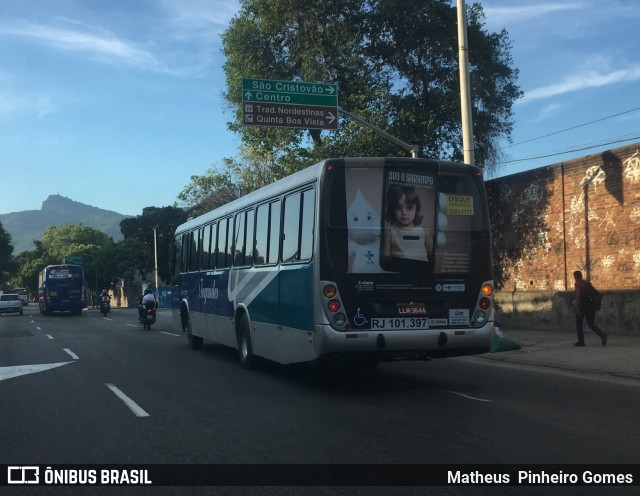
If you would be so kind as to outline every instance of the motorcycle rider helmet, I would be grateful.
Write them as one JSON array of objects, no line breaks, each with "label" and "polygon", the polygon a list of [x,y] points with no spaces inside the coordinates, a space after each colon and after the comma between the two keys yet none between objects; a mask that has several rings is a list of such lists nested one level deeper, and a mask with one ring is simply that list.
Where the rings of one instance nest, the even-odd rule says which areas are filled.
[{"label": "motorcycle rider helmet", "polygon": [[151,290],[147,288],[146,290],[145,288],[144,294],[146,295],[152,293],[152,291]]}]

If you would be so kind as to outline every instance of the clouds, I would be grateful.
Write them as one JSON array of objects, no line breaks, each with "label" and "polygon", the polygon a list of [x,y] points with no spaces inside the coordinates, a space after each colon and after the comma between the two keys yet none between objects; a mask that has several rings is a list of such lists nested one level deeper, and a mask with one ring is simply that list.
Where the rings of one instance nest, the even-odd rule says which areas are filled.
[{"label": "clouds", "polygon": [[188,0],[179,2],[165,0],[146,4],[147,9],[140,9],[140,3],[128,2],[126,8],[115,4],[107,3],[93,10],[74,10],[71,3],[61,2],[60,13],[54,17],[34,15],[26,6],[23,11],[13,12],[13,17],[6,14],[0,22],[0,39],[10,39],[45,46],[50,49],[73,54],[111,65],[181,77],[193,76],[211,62],[213,52],[220,42],[219,36],[237,10],[237,3],[232,1]]},{"label": "clouds", "polygon": [[150,52],[103,29],[92,28],[76,23],[67,22],[63,27],[51,26],[24,21],[0,23],[0,35],[16,37],[45,44],[55,49],[81,53],[99,60],[122,63],[137,68],[161,72],[168,72],[168,68]]},{"label": "clouds", "polygon": [[535,88],[526,92],[520,103],[529,103],[538,100],[543,100],[571,93],[593,88],[597,88],[627,82],[635,82],[640,80],[640,64],[634,66],[607,71],[603,71],[596,69],[591,69],[569,74],[565,74],[561,80],[546,86]]},{"label": "clouds", "polygon": [[520,106],[542,104],[547,106],[539,115],[537,120],[553,115],[559,100],[568,95],[579,97],[590,90],[607,88],[640,80],[640,62],[638,58],[636,26],[640,17],[640,10],[635,2],[627,0],[611,0],[605,4],[596,0],[575,0],[550,2],[520,0],[516,2],[483,5],[489,29],[506,28],[514,42],[514,61],[520,69],[520,83],[525,95],[516,103]]},{"label": "clouds", "polygon": [[527,5],[520,2],[514,6],[510,6],[506,7],[502,6],[497,7],[488,5],[483,7],[485,13],[487,18],[487,24],[492,27],[496,27],[500,28],[506,25],[522,22],[529,22],[533,19],[546,17],[550,14],[554,14],[579,10],[584,8],[583,3],[561,3],[557,2],[551,3],[536,3]]}]

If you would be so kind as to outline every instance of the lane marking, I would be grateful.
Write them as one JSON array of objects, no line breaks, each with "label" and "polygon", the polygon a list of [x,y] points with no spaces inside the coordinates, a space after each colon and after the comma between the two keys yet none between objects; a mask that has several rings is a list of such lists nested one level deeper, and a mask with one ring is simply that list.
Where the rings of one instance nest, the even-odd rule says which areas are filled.
[{"label": "lane marking", "polygon": [[46,337],[52,340],[54,339],[51,335],[47,334]]},{"label": "lane marking", "polygon": [[78,356],[69,349],[66,348],[62,350],[64,351],[71,356],[74,360],[78,360],[79,358]]},{"label": "lane marking", "polygon": [[446,392],[447,392],[469,399],[477,401],[486,402],[491,402],[491,400],[479,398],[468,395],[458,392],[451,390],[443,389],[439,389]]},{"label": "lane marking", "polygon": [[127,323],[126,325],[132,327],[137,327],[135,328],[139,327],[136,325]]},{"label": "lane marking", "polygon": [[63,362],[59,363],[30,365],[23,365],[4,367],[0,367],[0,381],[24,375],[40,372],[62,366],[73,362]]},{"label": "lane marking", "polygon": [[165,332],[166,331],[161,331],[161,333],[172,336],[181,337],[181,335],[173,333]]},{"label": "lane marking", "polygon": [[127,396],[118,388],[114,385],[110,383],[105,383],[105,385],[115,393],[129,408],[136,416],[141,417],[146,417],[151,416],[138,405],[131,399]]},{"label": "lane marking", "polygon": [[40,327],[36,326],[36,328],[38,331],[42,330]]}]

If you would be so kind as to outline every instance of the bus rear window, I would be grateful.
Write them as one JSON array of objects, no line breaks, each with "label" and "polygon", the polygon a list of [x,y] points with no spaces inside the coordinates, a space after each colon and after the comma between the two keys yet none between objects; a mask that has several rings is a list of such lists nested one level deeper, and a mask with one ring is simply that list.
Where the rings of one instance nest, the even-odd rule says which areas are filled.
[{"label": "bus rear window", "polygon": [[[346,245],[349,273],[467,273],[470,269],[474,236],[481,235],[486,229],[486,213],[480,188],[481,184],[473,174],[440,168],[437,162],[419,161],[415,165],[387,163],[384,167],[353,167],[344,169],[344,183],[340,180],[332,182],[332,200],[329,210],[329,226],[334,232],[334,237],[346,231]],[[335,201],[344,190],[344,201]]]}]

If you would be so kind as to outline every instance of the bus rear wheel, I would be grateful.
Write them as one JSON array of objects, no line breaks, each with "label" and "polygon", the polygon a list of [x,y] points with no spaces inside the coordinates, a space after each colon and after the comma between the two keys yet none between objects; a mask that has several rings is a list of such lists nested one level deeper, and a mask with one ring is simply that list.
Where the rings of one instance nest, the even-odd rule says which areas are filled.
[{"label": "bus rear wheel", "polygon": [[183,332],[186,332],[188,341],[192,349],[196,350],[202,348],[203,342],[203,337],[193,336],[191,329],[191,324],[189,315],[182,314],[182,320]]},{"label": "bus rear wheel", "polygon": [[246,314],[243,314],[241,318],[238,333],[238,348],[240,363],[243,368],[248,369],[254,369],[256,366],[256,358],[253,354],[250,332],[250,328],[248,318]]}]

